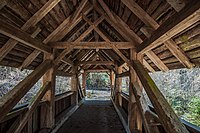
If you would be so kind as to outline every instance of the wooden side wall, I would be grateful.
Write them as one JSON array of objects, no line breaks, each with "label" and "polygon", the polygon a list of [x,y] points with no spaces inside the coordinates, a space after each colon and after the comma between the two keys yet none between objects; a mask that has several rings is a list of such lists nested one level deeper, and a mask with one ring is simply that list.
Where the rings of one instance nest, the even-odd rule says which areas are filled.
[{"label": "wooden side wall", "polygon": [[[127,95],[122,93],[121,95],[122,97],[122,110],[126,113],[124,114],[128,115],[128,104],[129,102],[127,97],[129,96]],[[200,130],[196,129],[195,128],[193,125],[183,120],[181,120],[182,122],[186,127],[190,133],[200,133]],[[160,125],[157,125],[158,128],[160,132],[165,133],[165,132],[164,128]],[[154,111],[152,112],[156,113],[154,109],[155,108],[150,107],[151,111]],[[144,133],[144,130],[143,131]]]},{"label": "wooden side wall", "polygon": [[[0,124],[0,133],[10,133],[14,132],[14,130],[18,125],[20,122],[20,120],[27,110],[27,106],[28,104],[25,105],[21,107],[19,107],[15,109],[5,118],[4,119]],[[67,93],[64,93],[55,97],[55,117],[56,121],[59,121],[60,118],[63,118],[59,116],[63,114],[62,113],[71,107],[71,96],[74,94],[70,92],[66,92]],[[38,132],[40,129],[40,113],[41,109],[40,108],[42,104],[45,104],[45,102],[41,102],[40,104],[34,112],[32,116],[29,120],[24,128],[23,127],[22,133],[31,133]],[[66,94],[68,93],[68,95]]]}]

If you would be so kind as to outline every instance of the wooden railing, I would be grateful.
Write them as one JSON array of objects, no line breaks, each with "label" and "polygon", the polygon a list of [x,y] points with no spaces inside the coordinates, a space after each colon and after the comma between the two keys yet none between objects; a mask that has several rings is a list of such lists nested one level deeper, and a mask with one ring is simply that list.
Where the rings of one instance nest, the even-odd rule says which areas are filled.
[{"label": "wooden railing", "polygon": [[[180,119],[181,121],[186,127],[190,133],[200,133],[200,127],[199,127],[188,122],[182,119]],[[122,108],[127,115],[128,115],[128,110],[129,96],[126,94],[122,92],[121,94],[122,98]],[[152,112],[156,113],[154,108],[153,107],[149,105],[149,109],[150,108]],[[163,133],[164,129],[160,126],[159,129],[162,130]]]},{"label": "wooden railing", "polygon": [[[27,112],[29,103],[25,103],[27,104],[23,104],[16,107],[11,111],[7,114],[7,115],[0,123],[0,133],[11,133],[15,131],[16,127],[18,127],[18,126],[23,115]],[[55,117],[56,121],[59,121],[60,115],[66,110],[71,107],[71,97],[74,93],[70,91],[69,92],[63,93],[55,96]],[[28,121],[24,128],[23,128],[22,132],[29,133],[33,133],[38,131],[41,130],[40,127],[40,106],[47,103],[45,101],[41,101],[39,105],[38,105],[36,109],[33,113],[31,117]]]}]

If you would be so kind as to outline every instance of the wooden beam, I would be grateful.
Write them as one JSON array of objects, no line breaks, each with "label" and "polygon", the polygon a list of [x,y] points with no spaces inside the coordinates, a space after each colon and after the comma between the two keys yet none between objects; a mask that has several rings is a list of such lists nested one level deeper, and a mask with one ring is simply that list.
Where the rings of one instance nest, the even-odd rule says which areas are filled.
[{"label": "wooden beam", "polygon": [[41,53],[40,51],[36,49],[37,50],[35,50],[29,55],[28,56],[23,62],[19,68],[20,69],[22,70],[30,65],[35,58]]},{"label": "wooden beam", "polygon": [[160,70],[164,71],[164,72],[169,70],[167,66],[162,62],[154,52],[150,50],[151,51],[146,52],[146,54],[152,61]]},{"label": "wooden beam", "polygon": [[73,20],[76,20],[80,14],[80,13],[86,4],[88,0],[82,0],[80,4],[79,5],[79,6],[76,10],[72,16],[70,21],[73,22],[75,21]]},{"label": "wooden beam", "polygon": [[[188,133],[187,129],[182,125],[175,113],[168,103],[151,78],[143,67],[141,63],[140,65],[140,62],[136,60],[133,61],[135,62],[131,62],[114,46],[113,45],[113,50],[128,64],[131,68],[135,70],[147,93],[152,103],[157,111],[157,113],[162,122],[161,122],[167,133]],[[169,124],[166,124],[167,123]]]},{"label": "wooden beam", "polygon": [[[45,44],[51,41],[56,41],[62,39],[64,36],[65,35],[77,25],[81,20],[81,16],[80,15],[78,19],[73,21],[74,22],[70,22],[70,19],[72,15],[71,15],[63,21],[48,37],[42,42],[45,43]],[[27,67],[40,53],[40,51],[36,50],[34,50],[31,55],[27,57],[25,61],[29,61],[26,64],[24,63]],[[89,5],[88,3],[87,6],[83,9],[83,13],[86,14],[92,9]],[[23,68],[26,66],[21,66],[21,68]]]},{"label": "wooden beam", "polygon": [[144,126],[145,132],[150,133],[160,133],[160,130],[159,132],[158,127],[154,126],[154,128],[151,124],[155,121],[152,118],[152,116],[148,116],[147,113],[147,112],[151,112],[149,107],[142,92],[140,85],[136,82],[133,85],[131,82],[130,87],[130,89],[132,89],[133,94],[135,98],[138,109],[140,114],[142,118],[142,121]]},{"label": "wooden beam", "polygon": [[[58,34],[57,34],[53,37],[53,41],[59,41],[60,40],[68,33],[82,20],[82,16],[81,15],[75,20],[74,21],[74,22],[69,23],[65,26],[63,30],[58,32]],[[92,4],[87,3],[82,12],[83,12],[84,15],[86,15],[94,8],[90,5]]]},{"label": "wooden beam", "polygon": [[[97,28],[98,24],[99,24],[104,20],[104,16],[101,16],[101,17],[97,19],[94,23],[88,23],[91,24],[89,28],[83,33],[82,32],[81,36],[79,36],[76,40],[76,42],[79,42],[87,36],[91,31],[95,29],[96,26]],[[89,19],[85,19],[87,23],[88,20]],[[85,18],[84,16],[83,18]],[[90,21],[89,20],[89,22],[90,22]]]},{"label": "wooden beam", "polygon": [[125,71],[127,72],[120,73],[115,76],[118,78],[126,77],[130,76],[130,71]]},{"label": "wooden beam", "polygon": [[52,61],[50,60],[46,60],[41,64],[29,75],[17,85],[3,97],[0,100],[1,101],[0,104],[0,122],[7,114],[19,101],[28,91],[44,74],[45,73],[52,67]]},{"label": "wooden beam", "polygon": [[7,4],[10,0],[1,0],[0,3],[0,10]]},{"label": "wooden beam", "polygon": [[122,4],[123,2],[134,14],[148,26],[153,26],[154,29],[157,29],[159,26],[160,25],[156,23],[153,19],[154,18],[152,18],[138,5],[135,1],[129,0],[122,0]]},{"label": "wooden beam", "polygon": [[51,48],[47,46],[46,46],[41,42],[36,39],[32,38],[30,35],[18,28],[12,25],[1,20],[0,21],[0,33],[1,33],[12,38],[17,41],[22,43],[39,50],[45,52],[45,53],[49,53],[51,52]]},{"label": "wooden beam", "polygon": [[141,63],[139,61],[135,60],[131,62],[131,67],[134,68],[134,69],[138,76],[145,90],[153,105],[162,125],[167,133],[189,133],[185,127],[180,121],[178,117],[173,110],[156,85],[152,79],[143,67]]},{"label": "wooden beam", "polygon": [[[60,0],[49,0],[46,4],[33,15],[21,28],[23,31],[29,30],[27,29],[31,27],[31,26],[35,26],[51,9],[56,6],[59,1],[60,3]],[[1,56],[0,61],[11,51],[18,42],[18,41],[11,38],[11,39],[8,40],[3,46],[0,50],[0,58]],[[4,6],[7,2],[8,4],[10,0],[3,0],[2,3],[4,3]],[[37,35],[32,35],[35,36]],[[1,52],[4,51],[3,53]]]},{"label": "wooden beam", "polygon": [[172,16],[171,19],[169,19],[160,26],[153,34],[150,38],[146,40],[137,48],[137,52],[142,53],[140,54],[147,52],[147,51],[156,47],[160,45],[171,38],[172,37],[182,31],[189,27],[195,23],[200,20],[200,1],[198,0],[194,0],[190,2],[184,9],[177,13]]},{"label": "wooden beam", "polygon": [[64,49],[60,54],[54,61],[54,64],[58,65],[57,64],[70,52],[72,52],[70,51],[74,48],[72,44],[71,46],[68,46],[68,48]]},{"label": "wooden beam", "polygon": [[[163,43],[166,45],[166,46],[172,53],[184,66],[188,68],[192,68],[194,65],[194,64],[190,62],[189,58],[185,55],[183,51],[180,50],[180,49],[172,39],[168,39],[170,40],[165,40],[167,41]],[[132,10],[134,14],[135,14],[145,23],[149,22],[149,25],[150,27],[147,26],[146,28],[141,28],[141,32],[149,38],[151,37],[152,31],[157,29],[154,24],[157,24],[158,26],[160,25],[147,14],[144,18],[142,15],[146,13],[143,9],[138,7],[137,3],[134,3],[134,4],[138,9],[141,12],[136,12],[133,10]],[[154,61],[155,60],[150,58],[154,55],[148,57],[151,59],[154,63]],[[159,62],[161,62],[161,60],[158,57],[157,60],[160,60]],[[146,55],[150,55],[150,53],[149,53]],[[163,66],[159,66],[157,67],[161,67]],[[148,20],[151,19],[151,21]],[[153,64],[158,64],[156,63],[155,63]],[[153,29],[150,28],[152,27]],[[152,51],[151,52],[152,54]]]},{"label": "wooden beam", "polygon": [[71,91],[75,93],[73,94],[75,95],[71,96],[71,105],[77,105],[78,103],[78,67],[76,64],[72,69],[73,77],[72,75],[71,82]]},{"label": "wooden beam", "polygon": [[[135,40],[133,40],[133,38],[127,34],[129,30],[130,31],[132,31],[128,29],[123,27],[122,24],[124,23],[123,21],[119,21],[121,19],[117,18],[117,15],[113,13],[113,15],[115,18],[114,20],[111,20],[111,18],[105,15],[105,19],[110,25],[116,29],[116,31],[120,33],[124,39],[128,41],[133,43],[134,44],[135,44]],[[95,6],[95,10],[101,14],[102,15],[104,15],[105,14],[103,10],[97,6]],[[119,19],[117,20],[118,22],[119,23],[115,23],[116,20],[115,19]],[[109,14],[111,13],[106,13]]]},{"label": "wooden beam", "polygon": [[73,66],[74,64],[71,60],[65,57],[61,60],[61,61],[66,64]]},{"label": "wooden beam", "polygon": [[114,23],[118,23],[117,22],[114,16],[113,15],[110,11],[109,7],[105,4],[103,0],[98,0],[99,3],[104,10],[113,21]]},{"label": "wooden beam", "polygon": [[80,65],[114,65],[114,62],[110,61],[87,61],[85,62],[86,61],[78,63]]},{"label": "wooden beam", "polygon": [[[7,41],[7,43],[3,45],[3,46],[0,50],[0,61],[13,49],[16,44],[17,43],[18,43],[17,41],[13,39],[9,39],[9,41]],[[38,35],[36,34],[39,34],[41,30],[40,28],[37,28],[33,33],[33,34],[30,36],[34,38]],[[15,43],[9,43],[13,41],[17,42]]]},{"label": "wooden beam", "polygon": [[[135,41],[134,42],[133,45],[134,43],[137,47],[138,45],[139,44],[143,42],[143,41],[135,32],[131,30],[127,24],[121,20],[121,18],[117,16],[117,15],[113,13],[109,10],[105,11],[110,14],[113,14],[115,21],[116,19],[119,24],[120,22],[121,27],[118,28],[120,28],[124,27],[122,28],[126,30],[122,30],[126,32],[126,35],[124,36],[130,36],[131,39]],[[156,55],[156,60],[160,62],[163,62],[157,57]],[[149,58],[153,61],[155,60],[151,58],[153,56],[149,56]],[[152,55],[150,54],[154,52],[151,51],[147,54],[150,55]],[[159,68],[161,67],[160,64],[157,63],[156,66],[157,64]],[[166,69],[167,67],[165,66],[166,65],[162,63],[162,65],[163,67],[164,65]],[[103,36],[105,40],[106,38],[108,42],[108,39]],[[101,31],[99,34],[103,35],[102,34]],[[113,22],[109,22],[111,23],[114,25],[116,25],[112,23]],[[155,57],[155,54],[154,55]]]},{"label": "wooden beam", "polygon": [[71,73],[67,73],[63,71],[57,70],[56,73],[57,77],[58,76],[70,77],[74,75]]},{"label": "wooden beam", "polygon": [[148,65],[150,64],[144,59],[143,58],[143,63],[146,68],[151,72],[155,72],[155,70],[150,66],[152,65]]},{"label": "wooden beam", "polygon": [[[52,67],[43,75],[42,80],[43,85],[48,82],[52,82],[51,83],[43,97],[42,100],[47,101],[47,103],[43,105],[41,105],[40,118],[40,127],[41,129],[46,128],[50,128],[50,129],[54,127],[55,123],[55,81],[56,83],[55,68],[56,70],[55,64],[52,65],[55,67]],[[44,60],[54,60],[55,56],[55,50],[50,54],[44,54]]]},{"label": "wooden beam", "polygon": [[115,45],[118,49],[126,49],[133,48],[135,47],[131,44],[133,43],[127,42],[53,42],[48,44],[53,48],[62,49],[68,48],[70,46],[74,46],[74,49],[97,49],[95,48],[104,49],[111,49],[110,45],[109,44]]},{"label": "wooden beam", "polygon": [[28,106],[28,110],[25,114],[20,122],[19,126],[17,127],[15,131],[16,133],[20,133],[21,131],[24,127],[31,116],[35,110],[39,103],[42,98],[48,89],[51,85],[51,84],[52,83],[48,82],[44,84],[37,93],[32,99],[33,99],[29,105]]},{"label": "wooden beam", "polygon": [[[121,95],[122,89],[122,78],[116,76],[115,81],[116,79],[115,84],[115,91],[114,89],[115,93],[115,97],[114,95],[115,99],[114,101],[117,106],[122,106],[122,99]],[[118,67],[115,63],[115,68],[116,74],[118,74],[122,73],[122,68]]]},{"label": "wooden beam", "polygon": [[165,0],[178,12],[186,6],[186,4],[190,1],[188,0],[175,0],[177,1],[171,0]]},{"label": "wooden beam", "polygon": [[[148,26],[152,27],[155,31],[160,25],[152,18],[151,17],[151,16],[146,13],[137,3],[133,1],[133,2],[129,0],[124,0],[122,1],[138,18],[140,19]],[[191,68],[195,65],[191,63],[185,54],[181,51],[180,52],[180,48],[178,48],[173,40],[169,38],[169,40],[166,40],[166,45],[168,48],[177,59],[185,66],[189,68]],[[160,64],[155,63],[155,62],[156,61],[150,57],[155,56],[153,55],[152,55],[148,57],[154,62],[154,63],[154,64],[158,65],[159,68],[160,67],[164,66],[163,65],[163,62],[162,65],[160,66],[159,65]],[[159,62],[162,62],[158,57],[156,60],[159,60]],[[149,53],[146,55],[150,55],[150,53]],[[153,53],[152,50],[151,53]],[[145,32],[144,34],[146,35]]]},{"label": "wooden beam", "polygon": [[171,39],[163,43],[165,44],[165,45],[170,51],[183,65],[188,68],[192,68],[196,65],[192,63],[191,62],[184,52],[183,52],[179,46],[177,46],[177,44]]},{"label": "wooden beam", "polygon": [[[93,19],[94,21],[97,20],[98,16],[97,12],[94,10],[93,11]],[[94,30],[94,37],[96,42],[100,41],[99,40],[99,36]],[[96,6],[97,2],[96,0],[91,1],[93,2],[93,7]]]},{"label": "wooden beam", "polygon": [[86,73],[93,72],[109,72],[111,70],[107,69],[85,69],[84,71],[88,72]]}]

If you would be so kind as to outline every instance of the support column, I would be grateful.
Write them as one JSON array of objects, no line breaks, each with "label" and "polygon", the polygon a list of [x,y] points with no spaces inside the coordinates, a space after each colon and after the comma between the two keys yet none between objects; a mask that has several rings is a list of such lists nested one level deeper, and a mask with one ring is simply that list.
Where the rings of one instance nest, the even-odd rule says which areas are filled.
[{"label": "support column", "polygon": [[82,87],[84,92],[84,96],[86,96],[86,79],[87,79],[86,75],[86,71],[84,69],[84,73],[82,75]]},{"label": "support column", "polygon": [[114,95],[114,80],[115,82],[114,78],[115,80],[114,73],[111,69],[110,74],[110,83],[111,95],[112,99]]},{"label": "support column", "polygon": [[[128,114],[128,125],[130,129],[130,131],[132,131],[136,130],[140,132],[142,132],[142,120],[137,106],[135,96],[132,94],[134,93],[132,89],[130,88],[129,89],[129,99]],[[131,88],[131,84],[135,84],[133,83],[138,82],[136,73],[135,72],[133,69],[130,69],[130,86]],[[137,58],[137,54],[134,49],[131,49],[130,53],[131,59],[131,60],[135,60]]]},{"label": "support column", "polygon": [[75,93],[71,96],[71,105],[77,105],[78,103],[78,66],[76,65],[74,66],[73,67],[73,73],[74,73],[71,80],[71,91]]},{"label": "support column", "polygon": [[[51,82],[51,84],[47,91],[43,97],[42,100],[47,101],[46,103],[41,106],[41,116],[40,123],[41,129],[44,129],[53,128],[53,127],[55,124],[55,100],[54,102],[55,98],[55,70],[53,66],[51,69],[46,72],[46,75],[45,73],[42,80],[43,84],[44,84],[49,81]],[[54,52],[50,54],[44,54],[44,60],[49,59],[53,60],[54,58]]]},{"label": "support column", "polygon": [[[122,104],[122,99],[121,95],[122,87],[122,79],[117,77],[117,75],[115,79],[116,80],[115,83],[115,104],[121,106]],[[117,66],[118,65],[115,65],[116,73],[116,75],[119,74],[122,72],[122,68]]]}]

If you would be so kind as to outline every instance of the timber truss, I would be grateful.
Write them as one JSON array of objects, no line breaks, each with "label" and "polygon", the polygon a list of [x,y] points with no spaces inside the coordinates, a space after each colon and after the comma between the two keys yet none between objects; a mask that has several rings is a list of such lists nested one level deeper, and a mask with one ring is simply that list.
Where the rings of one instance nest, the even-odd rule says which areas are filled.
[{"label": "timber truss", "polygon": [[[0,120],[2,120],[7,114],[27,92],[42,76],[45,83],[38,95],[37,99],[33,102],[17,130],[20,131],[25,125],[29,117],[42,97],[49,102],[49,106],[53,106],[53,101],[54,93],[51,89],[54,85],[55,75],[72,76],[73,84],[72,90],[76,92],[78,82],[77,77],[83,69],[86,73],[93,70],[98,71],[111,71],[110,76],[116,73],[116,82],[123,74],[131,77],[129,116],[129,125],[130,129],[142,130],[142,123],[146,132],[152,133],[159,132],[152,125],[151,121],[162,124],[167,133],[188,133],[187,129],[183,126],[174,112],[148,74],[147,71],[154,72],[158,70],[165,71],[169,70],[169,67],[154,53],[153,49],[164,44],[164,45],[177,59],[181,64],[187,68],[191,68],[195,66],[184,52],[176,43],[172,38],[179,33],[192,26],[200,20],[200,0],[194,0],[185,6],[182,10],[178,9],[176,13],[161,25],[149,15],[133,0],[121,0],[122,3],[136,16],[145,24],[140,28],[140,32],[145,35],[145,41],[128,26],[115,12],[111,11],[106,3],[102,0],[82,0],[76,10],[70,15],[42,41],[36,38],[43,29],[35,26],[62,0],[50,0],[45,4],[26,22],[20,28],[1,19],[0,22],[0,33],[11,38],[0,48],[0,58],[1,64],[6,65],[3,60],[13,49],[18,43],[33,48],[33,51],[25,58],[21,64],[15,65],[22,70],[26,68],[35,69],[32,73],[13,89],[0,103]],[[146,104],[141,92],[143,87],[150,99],[155,109],[157,114],[153,114]],[[119,95],[121,91],[119,85],[113,86],[113,95],[115,95],[115,100],[116,104],[120,104],[120,100]],[[43,60],[41,64],[35,68],[29,66],[43,54]],[[46,126],[52,127],[54,124],[53,115],[47,119],[43,118],[47,125]],[[2,0],[0,8],[1,9],[10,4],[13,0]],[[27,32],[30,27],[36,27],[33,31],[32,34]],[[145,59],[150,59],[154,66],[153,66]],[[52,111],[48,111],[47,115],[52,115]],[[176,7],[176,2],[170,6]],[[109,34],[105,31],[109,29]],[[110,28],[107,28],[109,24]],[[27,81],[32,81],[31,83]]]}]

